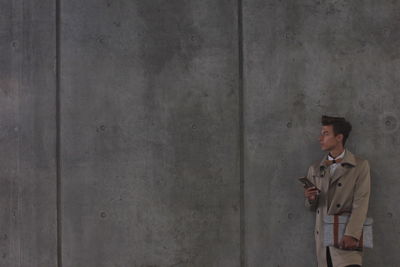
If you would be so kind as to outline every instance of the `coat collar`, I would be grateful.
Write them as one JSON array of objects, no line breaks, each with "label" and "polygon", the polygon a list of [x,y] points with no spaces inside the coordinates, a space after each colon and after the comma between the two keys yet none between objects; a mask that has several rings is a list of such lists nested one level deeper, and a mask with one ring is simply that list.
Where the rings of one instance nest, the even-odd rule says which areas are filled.
[{"label": "coat collar", "polygon": [[[355,167],[356,165],[356,161],[355,157],[350,151],[346,149],[344,157],[341,163],[336,169],[331,178],[331,182],[335,181],[344,175],[350,168],[347,167]],[[320,163],[320,169],[321,177],[325,176],[325,174],[328,170],[328,166],[325,165],[325,160],[329,159],[328,158],[328,154],[326,154]]]}]

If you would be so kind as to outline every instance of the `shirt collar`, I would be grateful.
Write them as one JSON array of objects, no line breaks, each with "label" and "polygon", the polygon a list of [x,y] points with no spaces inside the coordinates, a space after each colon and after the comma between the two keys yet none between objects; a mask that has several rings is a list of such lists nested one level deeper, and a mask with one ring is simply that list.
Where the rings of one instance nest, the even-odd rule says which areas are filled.
[{"label": "shirt collar", "polygon": [[332,160],[336,159],[335,160],[339,159],[344,158],[346,150],[344,150],[340,155],[335,158],[334,158],[329,155],[331,154],[328,154],[328,160]]},{"label": "shirt collar", "polygon": [[[342,165],[348,164],[354,167],[355,165],[356,167],[356,159],[354,155],[348,150],[347,151],[346,149],[344,154],[342,153],[344,156],[342,161],[341,164]],[[328,158],[328,155],[325,155],[320,164],[320,168],[326,168],[325,164],[324,164],[326,159]]]}]

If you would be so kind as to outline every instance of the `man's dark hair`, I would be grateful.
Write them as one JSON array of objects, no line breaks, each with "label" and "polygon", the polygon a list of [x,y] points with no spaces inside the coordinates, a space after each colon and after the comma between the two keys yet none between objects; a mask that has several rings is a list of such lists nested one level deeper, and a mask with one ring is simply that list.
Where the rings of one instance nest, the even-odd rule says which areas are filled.
[{"label": "man's dark hair", "polygon": [[335,117],[325,116],[326,115],[322,116],[321,121],[322,125],[325,126],[332,125],[335,136],[339,134],[343,134],[343,146],[344,146],[349,135],[352,129],[350,122],[346,121],[346,119],[342,117]]}]

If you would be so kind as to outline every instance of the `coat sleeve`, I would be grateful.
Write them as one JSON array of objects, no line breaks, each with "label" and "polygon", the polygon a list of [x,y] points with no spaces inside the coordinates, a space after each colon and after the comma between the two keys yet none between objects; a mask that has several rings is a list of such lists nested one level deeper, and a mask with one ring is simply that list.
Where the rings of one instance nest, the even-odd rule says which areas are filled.
[{"label": "coat sleeve", "polygon": [[[316,209],[318,205],[319,196],[317,196],[316,200],[312,201],[309,201],[306,197],[305,200],[305,207],[312,211],[316,211]],[[315,181],[314,177],[315,177],[313,166],[310,166],[309,170],[308,168],[307,179],[309,179],[312,183],[316,184]]]},{"label": "coat sleeve", "polygon": [[345,232],[345,235],[353,237],[359,240],[361,236],[362,232],[362,228],[366,218],[368,209],[370,193],[370,169],[369,164],[367,160],[365,160],[362,165],[361,170],[356,182],[354,190],[354,194],[351,215],[347,224]]}]

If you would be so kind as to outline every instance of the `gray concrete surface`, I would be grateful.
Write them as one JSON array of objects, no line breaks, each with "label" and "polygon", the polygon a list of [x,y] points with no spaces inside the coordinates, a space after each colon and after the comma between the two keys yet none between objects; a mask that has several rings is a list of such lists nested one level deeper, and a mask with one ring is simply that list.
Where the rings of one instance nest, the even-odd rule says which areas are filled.
[{"label": "gray concrete surface", "polygon": [[40,6],[28,5],[28,1],[1,1],[0,10],[0,142],[1,149],[0,163],[0,267],[7,267],[27,266],[32,267],[55,266],[57,257],[56,222],[56,191],[55,140],[56,134],[55,123],[55,78],[54,74],[55,42],[54,3],[50,1],[42,1]]},{"label": "gray concrete surface", "polygon": [[400,15],[400,3],[396,1],[274,1],[246,0],[244,4],[245,102],[245,162],[246,252],[247,266],[274,266],[287,267],[298,266],[311,267],[314,259],[312,230],[314,215],[303,209],[302,189],[297,183],[296,178],[305,174],[309,164],[322,157],[317,141],[321,114],[346,116],[353,124],[354,129],[348,145],[349,150],[370,160],[372,171],[372,191],[370,215],[375,219],[375,249],[365,251],[365,267],[388,266],[398,266],[400,259],[398,251],[398,240],[400,236],[399,181],[399,117]]},{"label": "gray concrete surface", "polygon": [[62,1],[61,71],[62,161],[63,267],[192,266],[239,266],[239,226],[239,184],[238,153],[237,30],[236,1],[71,1]]},{"label": "gray concrete surface", "polygon": [[[240,256],[245,258],[247,267],[314,267],[313,215],[303,208],[303,192],[296,178],[305,174],[309,164],[323,156],[318,146],[319,120],[322,114],[346,116],[355,127],[347,147],[353,152],[369,160],[372,170],[372,191],[370,215],[375,219],[375,248],[365,252],[365,267],[396,267],[400,261],[397,245],[400,236],[399,181],[399,115],[400,5],[398,1],[243,0],[244,88],[244,132],[239,129],[239,70],[237,1],[134,0],[68,1],[61,0],[60,87],[61,202],[59,206],[61,239],[57,240],[56,76],[55,1],[30,2],[22,0],[2,1],[0,8],[0,145],[0,267],[57,267],[57,257],[62,257],[62,267],[240,267]],[[244,200],[240,193],[240,149],[244,149]],[[244,242],[240,242],[240,206],[242,200],[244,205]],[[238,146],[241,132],[245,138],[244,148]],[[57,255],[57,241],[62,252]],[[241,256],[240,246],[246,248]]]}]

